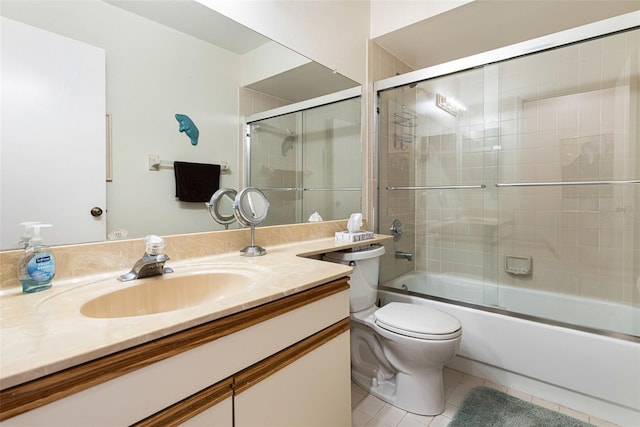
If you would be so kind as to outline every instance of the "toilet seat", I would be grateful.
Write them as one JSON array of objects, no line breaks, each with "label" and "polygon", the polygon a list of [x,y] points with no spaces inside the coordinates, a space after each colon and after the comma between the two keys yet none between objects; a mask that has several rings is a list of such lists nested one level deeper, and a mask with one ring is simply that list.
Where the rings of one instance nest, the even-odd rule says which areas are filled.
[{"label": "toilet seat", "polygon": [[446,340],[455,338],[461,335],[461,326],[458,320],[454,317],[444,312],[426,306],[413,304],[392,302],[375,311],[374,316],[376,325],[388,331],[413,338],[428,340]]}]

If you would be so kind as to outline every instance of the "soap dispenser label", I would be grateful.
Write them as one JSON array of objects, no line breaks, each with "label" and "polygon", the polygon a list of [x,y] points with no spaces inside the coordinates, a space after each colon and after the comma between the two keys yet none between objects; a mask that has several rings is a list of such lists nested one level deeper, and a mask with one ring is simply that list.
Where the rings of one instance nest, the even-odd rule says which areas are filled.
[{"label": "soap dispenser label", "polygon": [[45,282],[49,281],[54,277],[55,271],[55,261],[53,256],[49,252],[44,252],[36,255],[30,260],[27,266],[27,272],[31,279],[40,282]]}]

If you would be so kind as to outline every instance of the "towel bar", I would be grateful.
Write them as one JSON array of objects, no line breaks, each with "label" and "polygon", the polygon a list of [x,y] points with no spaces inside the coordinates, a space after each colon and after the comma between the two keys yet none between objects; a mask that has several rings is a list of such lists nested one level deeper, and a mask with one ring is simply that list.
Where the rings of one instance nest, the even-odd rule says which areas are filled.
[{"label": "towel bar", "polygon": [[[173,168],[174,162],[169,160],[161,160],[158,154],[148,154],[148,167],[150,171],[159,171],[161,166],[170,167],[168,168]],[[230,168],[228,162],[224,161],[219,162],[221,174],[226,174],[230,172]]]}]

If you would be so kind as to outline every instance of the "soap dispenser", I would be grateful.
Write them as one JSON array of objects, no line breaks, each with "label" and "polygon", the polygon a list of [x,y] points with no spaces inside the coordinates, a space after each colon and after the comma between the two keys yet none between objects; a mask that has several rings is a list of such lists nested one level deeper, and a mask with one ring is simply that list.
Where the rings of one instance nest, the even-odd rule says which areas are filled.
[{"label": "soap dispenser", "polygon": [[49,249],[44,243],[40,235],[40,229],[44,227],[51,227],[51,224],[40,224],[36,223],[27,225],[32,231],[32,236],[25,249],[24,256],[20,268],[20,279],[23,293],[32,293],[48,289],[52,286],[51,282],[55,274],[55,260]]}]

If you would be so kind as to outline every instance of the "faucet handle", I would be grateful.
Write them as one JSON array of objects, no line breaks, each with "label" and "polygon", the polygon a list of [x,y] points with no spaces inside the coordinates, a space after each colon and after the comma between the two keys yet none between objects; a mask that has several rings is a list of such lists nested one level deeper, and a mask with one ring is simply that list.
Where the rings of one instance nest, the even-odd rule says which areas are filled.
[{"label": "faucet handle", "polygon": [[159,255],[166,245],[164,239],[156,235],[147,235],[145,238],[146,253],[152,256]]}]

